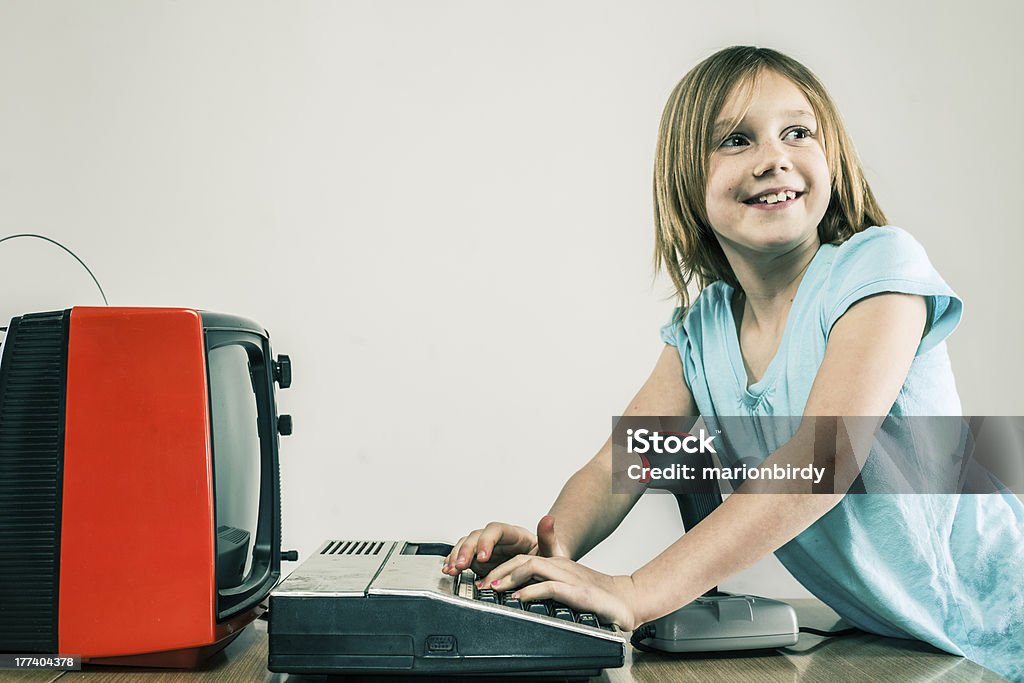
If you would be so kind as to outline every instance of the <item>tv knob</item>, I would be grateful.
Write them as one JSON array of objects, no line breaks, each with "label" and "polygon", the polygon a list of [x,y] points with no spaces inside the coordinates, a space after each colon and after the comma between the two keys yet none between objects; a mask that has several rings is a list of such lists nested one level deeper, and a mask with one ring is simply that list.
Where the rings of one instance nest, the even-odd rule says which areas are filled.
[{"label": "tv knob", "polygon": [[293,430],[293,425],[292,416],[287,414],[283,415],[279,415],[277,421],[277,429],[279,434],[283,436],[291,435]]},{"label": "tv knob", "polygon": [[273,361],[273,370],[274,378],[283,390],[291,386],[292,377],[290,357],[284,354],[279,354],[277,360]]},{"label": "tv knob", "polygon": [[289,561],[293,562],[298,561],[298,551],[294,550],[290,550],[288,551],[282,551],[280,556],[281,561]]}]

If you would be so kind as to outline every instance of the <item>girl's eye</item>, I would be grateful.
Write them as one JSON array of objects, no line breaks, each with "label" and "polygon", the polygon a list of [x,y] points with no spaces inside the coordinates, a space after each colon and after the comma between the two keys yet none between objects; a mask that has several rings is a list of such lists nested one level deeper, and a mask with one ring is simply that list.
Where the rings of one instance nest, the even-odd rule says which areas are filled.
[{"label": "girl's eye", "polygon": [[796,127],[787,132],[783,139],[790,140],[796,140],[809,138],[813,135],[809,129],[802,127]]},{"label": "girl's eye", "polygon": [[746,144],[746,139],[742,135],[738,134],[734,134],[725,138],[721,144],[722,147],[735,147],[740,146]]}]

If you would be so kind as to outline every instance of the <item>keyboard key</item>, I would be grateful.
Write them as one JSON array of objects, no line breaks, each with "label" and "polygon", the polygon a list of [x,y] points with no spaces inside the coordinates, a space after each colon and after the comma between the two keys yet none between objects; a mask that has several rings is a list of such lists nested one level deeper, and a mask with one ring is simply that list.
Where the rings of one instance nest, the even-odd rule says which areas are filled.
[{"label": "keyboard key", "polygon": [[474,572],[468,569],[461,572],[455,581],[455,585],[457,593],[460,597],[471,599],[475,599],[475,582],[477,578]]},{"label": "keyboard key", "polygon": [[544,603],[540,602],[529,603],[527,610],[530,612],[537,614],[548,616],[549,614],[548,606]]},{"label": "keyboard key", "polygon": [[565,607],[555,607],[554,614],[555,618],[565,620],[570,622],[574,621],[572,612],[569,608]]},{"label": "keyboard key", "polygon": [[508,607],[521,610],[524,608],[521,600],[517,598],[507,597],[503,599],[503,604]]},{"label": "keyboard key", "polygon": [[600,627],[600,623],[594,614],[588,613],[581,613],[578,617],[578,623],[589,626]]},{"label": "keyboard key", "polygon": [[497,604],[497,598],[494,590],[490,589],[482,589],[478,591],[477,598],[479,601],[486,602],[492,604]]}]

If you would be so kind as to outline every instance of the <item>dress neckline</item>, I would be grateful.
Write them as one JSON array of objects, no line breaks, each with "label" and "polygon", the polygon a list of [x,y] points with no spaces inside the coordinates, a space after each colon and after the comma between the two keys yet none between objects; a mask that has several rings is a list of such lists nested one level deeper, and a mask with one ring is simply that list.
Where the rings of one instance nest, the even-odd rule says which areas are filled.
[{"label": "dress neckline", "polygon": [[748,384],[747,372],[743,359],[739,338],[739,330],[733,310],[733,298],[736,289],[729,285],[725,285],[725,298],[724,305],[727,322],[728,349],[730,360],[738,387],[741,391],[744,403],[751,407],[755,406],[775,385],[779,371],[779,367],[782,363],[781,357],[787,354],[789,338],[792,332],[794,313],[799,312],[808,287],[817,268],[826,244],[822,244],[815,253],[807,267],[798,286],[791,306],[787,314],[782,336],[772,358],[761,377],[755,382]]}]

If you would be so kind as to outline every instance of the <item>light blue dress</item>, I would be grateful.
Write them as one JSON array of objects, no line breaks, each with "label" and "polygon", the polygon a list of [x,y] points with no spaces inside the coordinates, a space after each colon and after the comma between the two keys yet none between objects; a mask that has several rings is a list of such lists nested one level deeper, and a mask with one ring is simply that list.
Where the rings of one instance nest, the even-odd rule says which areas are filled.
[{"label": "light blue dress", "polygon": [[[887,636],[919,639],[949,652],[962,655],[1012,679],[1024,681],[1024,505],[1009,493],[977,495],[935,494],[847,495],[836,507],[775,553],[801,584],[858,628]],[[922,247],[905,230],[873,226],[840,245],[821,245],[799,285],[777,353],[759,382],[748,386],[731,305],[733,288],[719,281],[705,288],[680,322],[677,316],[661,330],[663,341],[679,348],[685,379],[702,416],[802,416],[832,326],[857,300],[886,291],[924,295],[928,305],[928,324],[906,380],[889,414],[896,417],[960,415],[961,409],[944,340],[959,323],[963,305],[931,265]],[[760,454],[767,456],[792,437],[792,430],[767,429],[758,434]]]}]

